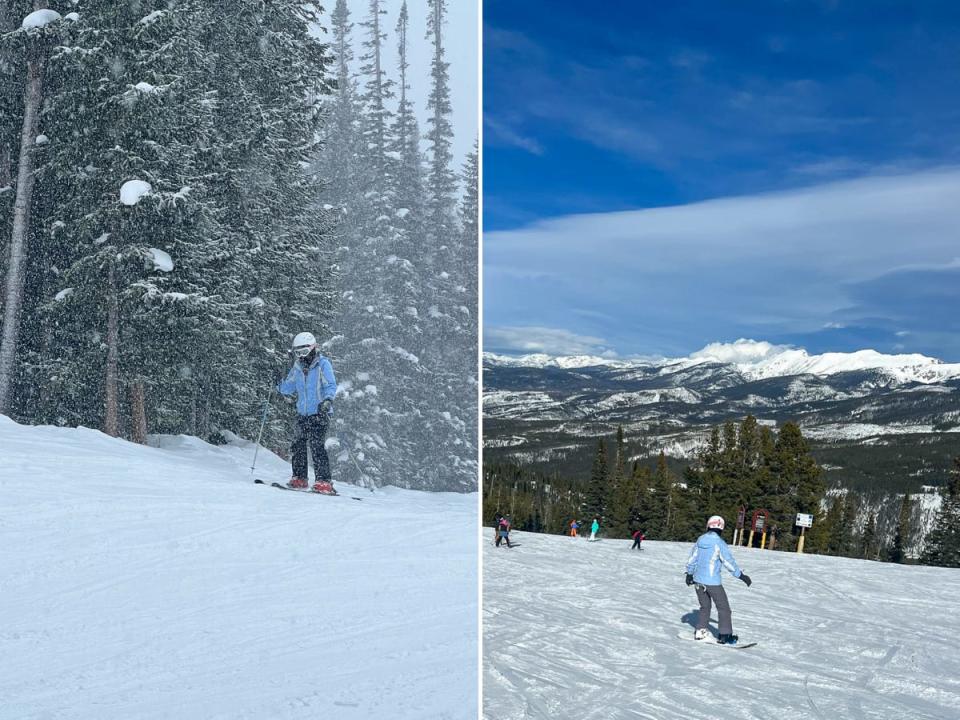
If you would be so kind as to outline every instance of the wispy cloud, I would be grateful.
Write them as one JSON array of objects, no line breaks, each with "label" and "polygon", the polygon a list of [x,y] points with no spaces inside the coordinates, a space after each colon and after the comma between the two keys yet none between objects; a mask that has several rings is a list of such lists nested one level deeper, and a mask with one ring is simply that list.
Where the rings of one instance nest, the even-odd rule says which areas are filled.
[{"label": "wispy cloud", "polygon": [[[514,286],[509,277],[492,275],[485,288],[486,319],[496,325],[564,327],[598,345],[615,345],[623,352],[684,354],[708,339],[750,336],[776,339],[792,335],[836,341],[845,334],[893,342],[899,329],[912,329],[911,342],[922,343],[921,329],[933,333],[960,323],[960,270],[956,263],[960,217],[960,168],[949,168],[938,171],[831,183],[795,191],[732,198],[667,208],[558,217],[512,231],[488,233],[485,240],[485,262],[495,266],[528,269],[541,275],[536,292]],[[601,316],[621,318],[615,324]],[[960,340],[950,346],[960,353]],[[595,338],[598,328],[606,340]]]},{"label": "wispy cloud", "polygon": [[497,118],[488,112],[484,117],[485,139],[485,144],[499,145],[519,148],[536,155],[541,155],[544,151],[543,147],[534,137],[522,134],[508,123]]},{"label": "wispy cloud", "polygon": [[495,326],[484,328],[484,348],[490,351],[512,353],[542,353],[552,355],[564,355],[585,354],[613,357],[617,355],[602,338],[574,333],[566,329],[532,326]]}]

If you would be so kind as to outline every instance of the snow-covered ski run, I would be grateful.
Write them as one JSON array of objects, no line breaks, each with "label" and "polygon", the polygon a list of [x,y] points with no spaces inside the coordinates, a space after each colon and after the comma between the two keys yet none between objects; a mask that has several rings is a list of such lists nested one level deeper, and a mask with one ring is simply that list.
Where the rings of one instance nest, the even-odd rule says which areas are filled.
[{"label": "snow-covered ski run", "polygon": [[[726,652],[712,641],[678,640],[678,632],[693,633],[698,604],[693,589],[685,586],[683,569],[691,544],[645,540],[643,554],[630,550],[630,539],[588,543],[584,539],[514,532],[521,549],[495,548],[489,540],[490,528],[483,528],[484,718],[491,720],[542,720],[565,717],[580,720],[766,720],[773,717],[821,720],[956,720],[960,703],[960,653],[955,649],[960,632],[960,574],[955,570],[733,548],[738,563],[753,579],[752,588],[724,577],[733,612],[733,629],[744,641],[762,641],[746,652]],[[716,610],[710,626],[716,632]]]},{"label": "snow-covered ski run", "polygon": [[[136,446],[92,430],[21,426],[0,415],[0,544],[3,570],[0,591],[0,717],[21,720],[174,720],[435,718],[474,720],[477,706],[477,570],[475,537],[476,495],[416,492],[387,487],[372,493],[341,484],[341,491],[363,492],[364,502],[309,500],[257,487],[250,479],[251,446],[239,442],[218,448],[187,436],[151,438],[158,447]],[[289,464],[261,449],[256,468],[267,477],[289,477]]]}]

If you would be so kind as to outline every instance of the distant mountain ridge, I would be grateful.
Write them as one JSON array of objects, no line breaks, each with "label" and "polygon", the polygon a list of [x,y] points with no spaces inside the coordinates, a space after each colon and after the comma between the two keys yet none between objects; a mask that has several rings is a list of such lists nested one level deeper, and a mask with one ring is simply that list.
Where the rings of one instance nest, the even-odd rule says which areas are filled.
[{"label": "distant mountain ridge", "polygon": [[728,344],[714,343],[685,358],[642,359],[634,360],[588,355],[554,356],[543,354],[515,356],[484,353],[484,364],[518,367],[577,369],[589,367],[630,368],[644,368],[659,367],[665,373],[700,365],[713,364],[728,365],[734,368],[746,379],[753,380],[809,374],[825,376],[848,372],[871,370],[881,371],[901,383],[915,382],[929,384],[960,377],[960,363],[945,363],[938,359],[916,353],[890,355],[867,349],[848,353],[836,352],[813,355],[802,349],[773,345],[765,342],[742,339]]},{"label": "distant mountain ridge", "polygon": [[889,355],[870,350],[812,355],[803,350],[742,339],[734,343],[710,345],[684,359],[626,359],[592,356],[484,355],[484,444],[490,459],[509,459],[554,470],[583,471],[588,465],[598,437],[609,436],[621,425],[633,443],[633,458],[648,456],[663,450],[677,460],[691,459],[706,440],[709,427],[753,414],[761,423],[776,427],[789,420],[800,424],[805,436],[819,446],[831,480],[843,485],[863,485],[872,481],[906,487],[941,483],[949,466],[949,455],[960,453],[960,366],[919,354]]}]

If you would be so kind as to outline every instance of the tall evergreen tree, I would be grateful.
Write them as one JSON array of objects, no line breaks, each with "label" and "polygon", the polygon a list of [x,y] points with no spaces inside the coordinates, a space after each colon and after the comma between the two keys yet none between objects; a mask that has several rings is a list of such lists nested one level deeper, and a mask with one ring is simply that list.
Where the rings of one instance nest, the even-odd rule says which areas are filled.
[{"label": "tall evergreen tree", "polygon": [[907,561],[906,549],[909,544],[912,529],[911,525],[912,503],[910,493],[906,493],[901,502],[896,528],[894,534],[893,542],[888,552],[888,558],[890,562],[903,563]]},{"label": "tall evergreen tree", "polygon": [[927,564],[956,568],[960,567],[960,457],[954,459],[948,484],[940,491],[941,505],[936,516],[933,527],[926,540],[926,546],[920,562]]},{"label": "tall evergreen tree", "polygon": [[590,520],[595,517],[601,519],[604,515],[608,499],[608,464],[606,444],[601,437],[598,442],[590,478],[586,491],[582,508],[585,519]]}]

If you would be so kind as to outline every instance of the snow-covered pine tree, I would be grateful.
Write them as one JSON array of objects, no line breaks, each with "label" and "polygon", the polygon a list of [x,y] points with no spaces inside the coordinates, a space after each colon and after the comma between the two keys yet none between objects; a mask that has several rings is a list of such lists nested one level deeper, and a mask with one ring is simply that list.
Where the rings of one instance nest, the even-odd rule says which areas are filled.
[{"label": "snow-covered pine tree", "polygon": [[921,558],[921,563],[955,568],[960,567],[960,458],[955,458],[947,485],[940,491],[941,505],[937,513],[934,524],[926,540],[926,547]]},{"label": "snow-covered pine tree", "polygon": [[426,207],[424,234],[427,247],[427,266],[434,273],[427,285],[427,365],[433,373],[432,402],[427,408],[424,424],[435,439],[432,465],[443,468],[464,487],[474,486],[477,469],[476,435],[471,431],[476,415],[477,393],[475,360],[473,370],[464,372],[464,358],[472,354],[475,359],[476,316],[470,317],[464,273],[477,272],[475,263],[466,261],[460,246],[460,231],[456,221],[456,179],[451,166],[453,133],[450,118],[452,110],[449,85],[449,65],[445,59],[443,36],[446,12],[446,0],[428,0],[428,37],[433,47],[431,66],[431,90],[428,102],[430,126],[425,135],[428,142],[428,170],[425,183]]},{"label": "snow-covered pine tree", "polygon": [[276,355],[305,324],[319,332],[331,305],[324,232],[328,219],[311,206],[317,183],[304,167],[316,148],[317,97],[326,91],[326,47],[309,32],[318,17],[314,6],[297,2],[275,3],[268,14],[258,2],[237,2],[228,14],[205,0],[176,3],[79,3],[78,47],[55,58],[68,79],[50,104],[51,157],[39,181],[57,189],[56,209],[44,220],[51,234],[48,268],[60,289],[36,319],[45,341],[34,354],[32,386],[43,390],[25,401],[32,418],[94,424],[103,419],[104,378],[115,357],[117,378],[111,404],[119,406],[121,380],[134,393],[130,407],[142,405],[157,430],[205,434],[214,426],[244,431],[256,427],[260,405],[279,367]]},{"label": "snow-covered pine tree", "polygon": [[[1,140],[4,148],[1,155],[4,194],[8,194],[13,179],[13,205],[9,217],[9,240],[6,246],[3,278],[2,321],[0,325],[0,413],[9,413],[16,371],[29,258],[27,250],[31,232],[31,221],[34,214],[33,200],[36,183],[36,156],[45,144],[46,136],[39,132],[44,93],[44,85],[49,55],[53,48],[65,39],[65,27],[73,23],[53,10],[44,8],[25,14],[20,25],[0,40],[0,72],[10,79],[19,71],[23,72],[22,84],[14,79],[13,88],[23,87],[23,101],[18,112],[14,100],[8,96],[3,102],[4,124],[8,129]],[[19,118],[19,135],[11,135],[16,125],[9,121]],[[0,20],[7,25],[12,5]],[[12,148],[17,147],[15,174]],[[18,3],[19,10],[27,9]]]},{"label": "snow-covered pine tree", "polygon": [[[243,0],[232,3],[227,13],[221,4],[208,4],[220,24],[209,43],[218,54],[205,63],[217,134],[210,172],[217,172],[215,187],[221,223],[228,231],[236,251],[231,264],[241,319],[234,329],[241,337],[238,352],[221,354],[214,345],[207,349],[216,357],[220,372],[205,382],[202,394],[218,401],[211,409],[211,422],[217,426],[237,428],[252,436],[260,417],[259,409],[278,372],[289,365],[287,353],[294,335],[307,329],[322,338],[329,333],[329,320],[334,310],[333,280],[335,271],[330,231],[336,214],[315,206],[321,179],[309,166],[320,146],[321,102],[331,91],[329,47],[314,34],[321,20],[317,3],[282,0],[270,3],[268,12],[260,0]],[[268,445],[281,448],[289,442],[289,410],[272,414],[266,436]]]}]

